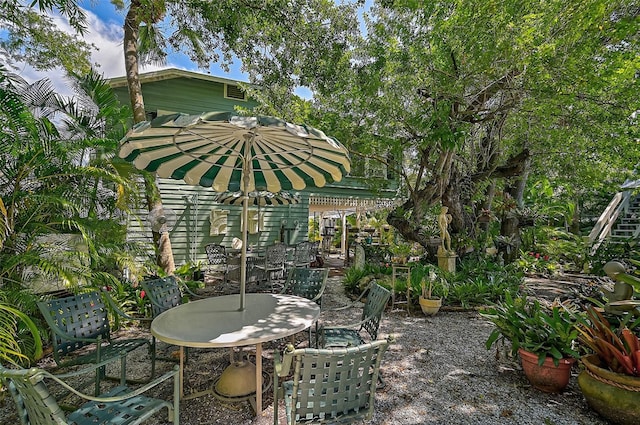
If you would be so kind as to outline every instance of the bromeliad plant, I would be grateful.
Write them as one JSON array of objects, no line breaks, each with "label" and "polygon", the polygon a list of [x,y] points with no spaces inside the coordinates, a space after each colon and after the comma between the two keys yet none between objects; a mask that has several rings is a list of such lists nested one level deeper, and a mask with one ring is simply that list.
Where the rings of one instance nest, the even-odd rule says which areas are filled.
[{"label": "bromeliad plant", "polygon": [[520,348],[538,355],[538,362],[541,366],[547,357],[551,357],[556,367],[562,358],[580,357],[575,345],[578,334],[576,327],[576,314],[568,306],[561,304],[554,304],[550,309],[543,306],[537,300],[531,301],[524,297],[513,298],[510,294],[506,292],[504,301],[500,302],[480,313],[485,318],[491,321],[496,327],[490,335],[486,342],[486,346],[489,350],[499,339],[511,341],[511,353],[514,357]]},{"label": "bromeliad plant", "polygon": [[634,323],[629,323],[632,319],[632,315],[627,315],[617,327],[611,325],[609,321],[597,310],[590,305],[587,309],[587,317],[580,320],[578,327],[580,334],[579,340],[596,354],[604,367],[614,372],[632,376],[640,377],[640,341],[637,330],[635,334],[631,329],[640,327],[640,319],[636,319]]}]

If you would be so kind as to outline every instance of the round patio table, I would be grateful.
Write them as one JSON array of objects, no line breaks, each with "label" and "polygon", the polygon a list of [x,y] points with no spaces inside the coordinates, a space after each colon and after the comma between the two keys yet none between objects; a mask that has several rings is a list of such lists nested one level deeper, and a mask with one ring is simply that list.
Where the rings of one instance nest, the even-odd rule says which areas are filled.
[{"label": "round patio table", "polygon": [[251,293],[246,295],[245,310],[238,310],[240,294],[215,297],[189,302],[170,309],[157,316],[151,323],[151,333],[159,340],[180,347],[180,392],[183,397],[184,347],[217,348],[256,345],[256,414],[262,410],[262,393],[260,384],[262,376],[262,343],[293,335],[310,327],[319,318],[320,308],[316,303],[305,298],[295,296],[264,293]]}]

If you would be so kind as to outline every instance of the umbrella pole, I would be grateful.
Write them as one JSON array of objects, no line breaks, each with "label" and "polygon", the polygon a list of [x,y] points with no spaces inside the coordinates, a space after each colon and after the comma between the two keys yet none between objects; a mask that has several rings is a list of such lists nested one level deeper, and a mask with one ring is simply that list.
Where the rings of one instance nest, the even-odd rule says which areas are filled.
[{"label": "umbrella pole", "polygon": [[243,199],[242,222],[242,240],[243,242],[241,250],[240,275],[240,303],[239,310],[245,310],[246,286],[246,274],[247,254],[248,232],[248,209],[249,197],[248,192],[250,177],[250,153],[252,137],[249,135],[245,135],[246,139],[243,163]]}]

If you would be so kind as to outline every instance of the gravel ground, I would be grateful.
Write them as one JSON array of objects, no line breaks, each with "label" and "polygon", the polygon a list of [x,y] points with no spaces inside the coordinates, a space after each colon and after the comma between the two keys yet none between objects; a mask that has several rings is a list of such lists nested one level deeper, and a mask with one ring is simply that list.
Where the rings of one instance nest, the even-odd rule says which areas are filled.
[{"label": "gravel ground", "polygon": [[[377,392],[374,416],[370,424],[556,424],[585,424],[595,425],[607,423],[588,407],[577,384],[579,366],[575,365],[569,387],[561,394],[545,394],[531,387],[517,362],[485,349],[485,342],[493,327],[475,312],[441,311],[434,317],[425,317],[419,310],[408,313],[405,309],[386,312],[381,326],[380,338],[392,335],[396,340],[387,351],[381,370],[387,385]],[[185,425],[224,424],[228,425],[245,424],[264,425],[273,423],[273,398],[271,389],[264,394],[264,411],[255,417],[248,402],[225,403],[209,395],[183,401],[180,407],[180,422]],[[185,371],[185,387],[190,391],[207,389],[228,364],[229,356],[226,350],[193,350],[189,354],[189,362]],[[323,310],[345,304],[348,300],[343,293],[339,275],[330,278],[323,304]],[[19,424],[13,402],[5,393],[0,402],[0,424]],[[350,323],[357,320],[360,310],[353,309],[326,317],[321,316],[324,323]],[[128,367],[143,376],[148,370],[148,356],[142,349],[138,355],[130,357]],[[263,365],[266,371],[272,372],[273,350],[283,350],[285,342],[265,344]],[[172,385],[165,385],[150,393],[168,400],[171,396]],[[165,413],[149,419],[148,424],[166,424]],[[171,362],[162,361],[157,363],[160,373],[174,366]],[[304,341],[305,332],[299,335],[299,341]],[[166,347],[170,355],[176,347]]]}]

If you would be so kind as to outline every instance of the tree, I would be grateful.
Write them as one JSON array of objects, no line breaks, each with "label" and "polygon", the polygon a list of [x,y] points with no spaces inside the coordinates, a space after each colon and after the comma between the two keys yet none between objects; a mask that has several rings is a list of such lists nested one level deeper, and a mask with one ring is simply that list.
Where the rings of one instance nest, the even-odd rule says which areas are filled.
[{"label": "tree", "polygon": [[[498,196],[505,212],[501,234],[517,243],[520,222],[517,214],[524,202],[523,194],[529,177],[545,173],[565,188],[569,199],[579,196],[579,187],[586,187],[597,179],[619,182],[638,160],[637,131],[632,119],[638,107],[637,64],[637,43],[637,26],[632,25],[638,10],[626,2],[590,1],[568,6],[565,2],[529,1],[509,4],[480,1],[451,1],[432,3],[399,0],[381,2],[372,9],[366,36],[354,42],[334,71],[338,77],[313,84],[318,118],[340,138],[359,147],[370,145],[371,156],[386,161],[381,155],[372,154],[385,144],[405,153],[405,160],[398,170],[407,192],[407,200],[386,218],[407,239],[426,244],[423,219],[430,206],[443,203],[453,216],[452,233],[473,235],[477,216]],[[625,152],[615,161],[607,151]],[[593,173],[587,184],[579,180],[588,173]],[[601,172],[606,168],[609,173],[606,180]],[[587,160],[598,156],[597,165]],[[594,122],[601,128],[593,133]]]},{"label": "tree", "polygon": [[[294,2],[279,0],[267,3],[229,0],[217,2],[199,1],[132,0],[128,7],[124,25],[124,49],[126,74],[131,104],[135,123],[144,121],[146,117],[141,86],[139,79],[139,64],[151,61],[163,63],[169,48],[187,52],[192,60],[202,67],[221,59],[218,52],[222,52],[222,65],[227,67],[234,53],[241,58],[253,80],[260,79],[262,84],[267,87],[273,82],[277,81],[292,89],[297,84],[303,84],[315,73],[316,57],[323,57],[330,62],[333,57],[340,58],[345,45],[343,33],[354,30],[353,10],[347,6],[338,6],[327,0],[309,0]],[[154,232],[154,240],[159,248],[158,263],[166,272],[171,273],[174,267],[169,236]],[[162,205],[160,194],[152,175],[145,173],[145,189],[149,211]],[[157,27],[170,19],[170,28],[166,33]],[[113,1],[118,7],[125,7],[121,1]]]},{"label": "tree", "polygon": [[[0,2],[0,28],[6,31],[6,36],[2,38],[0,45],[6,57],[8,63],[15,61],[25,62],[38,70],[48,70],[59,66],[68,71],[83,73],[89,72],[90,66],[90,50],[91,46],[80,37],[86,29],[86,17],[75,1],[59,0],[40,0],[32,2],[14,1],[6,1]],[[50,12],[54,9],[67,18],[72,28],[78,34],[71,34],[64,31],[57,26],[46,12]]]}]

